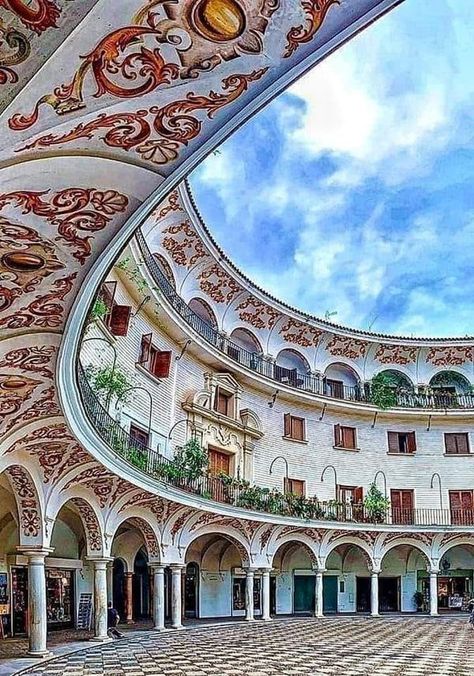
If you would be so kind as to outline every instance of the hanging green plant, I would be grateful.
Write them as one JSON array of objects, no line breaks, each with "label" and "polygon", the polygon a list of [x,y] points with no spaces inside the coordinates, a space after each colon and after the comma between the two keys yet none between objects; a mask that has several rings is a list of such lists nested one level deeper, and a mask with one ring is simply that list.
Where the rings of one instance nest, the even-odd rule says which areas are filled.
[{"label": "hanging green plant", "polygon": [[87,379],[95,393],[102,399],[109,400],[114,396],[126,402],[126,391],[132,387],[131,383],[126,373],[119,367],[112,368],[111,366],[101,367],[90,365],[85,370]]},{"label": "hanging green plant", "polygon": [[159,475],[170,480],[179,480],[184,479],[188,481],[192,481],[197,479],[202,476],[208,465],[208,455],[196,439],[191,439],[182,446],[178,448],[172,461],[162,465],[159,470]]},{"label": "hanging green plant", "polygon": [[382,409],[387,409],[395,407],[397,403],[396,383],[394,378],[389,374],[382,372],[373,377],[370,386],[370,402]]}]

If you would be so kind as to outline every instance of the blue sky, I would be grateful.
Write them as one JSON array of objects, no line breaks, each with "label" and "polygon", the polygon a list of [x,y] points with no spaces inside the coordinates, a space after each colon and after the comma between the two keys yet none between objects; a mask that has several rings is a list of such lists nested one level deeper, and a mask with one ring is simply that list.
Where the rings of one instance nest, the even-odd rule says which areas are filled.
[{"label": "blue sky", "polygon": [[319,316],[332,311],[331,321],[363,329],[408,335],[474,335],[474,0],[408,0],[306,75],[222,145],[218,154],[211,155],[191,176],[191,183],[200,211],[220,245],[253,281],[288,303]]}]

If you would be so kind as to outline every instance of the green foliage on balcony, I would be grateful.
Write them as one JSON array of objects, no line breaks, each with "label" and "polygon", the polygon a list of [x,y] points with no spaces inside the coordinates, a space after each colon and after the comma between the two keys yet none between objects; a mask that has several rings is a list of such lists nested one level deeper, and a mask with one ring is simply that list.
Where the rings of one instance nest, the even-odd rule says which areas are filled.
[{"label": "green foliage on balcony", "polygon": [[372,523],[382,523],[386,520],[386,516],[390,506],[390,502],[378,488],[374,482],[370,486],[363,503],[365,514]]},{"label": "green foliage on balcony", "polygon": [[395,407],[397,404],[397,397],[396,388],[397,384],[395,378],[390,374],[382,372],[373,377],[370,386],[370,402],[382,409],[387,409]]},{"label": "green foliage on balcony", "polygon": [[160,467],[159,474],[162,478],[174,481],[184,480],[188,481],[192,481],[196,480],[203,475],[208,465],[208,455],[196,439],[191,439],[181,447],[177,449],[173,459]]},{"label": "green foliage on balcony", "polygon": [[133,386],[126,373],[118,366],[114,368],[110,366],[101,367],[90,365],[86,368],[86,376],[95,394],[101,399],[108,401],[114,396],[125,401],[126,397],[126,391]]}]

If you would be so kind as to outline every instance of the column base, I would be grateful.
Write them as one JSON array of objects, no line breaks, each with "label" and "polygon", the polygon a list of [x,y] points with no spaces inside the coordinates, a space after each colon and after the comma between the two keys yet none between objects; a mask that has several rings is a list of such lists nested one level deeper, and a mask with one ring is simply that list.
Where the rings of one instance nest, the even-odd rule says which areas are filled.
[{"label": "column base", "polygon": [[166,627],[164,626],[154,626],[153,629],[153,631],[156,631],[161,632],[166,630]]},{"label": "column base", "polygon": [[88,640],[91,642],[102,643],[110,642],[114,640],[111,637],[107,636],[103,637],[92,637]]},{"label": "column base", "polygon": [[370,613],[371,617],[380,617],[380,613],[371,613],[371,615]]},{"label": "column base", "polygon": [[266,622],[270,621],[274,618],[270,617],[262,617],[261,619]]},{"label": "column base", "polygon": [[132,619],[127,619],[126,622],[127,625],[131,625],[135,624],[135,621]]},{"label": "column base", "polygon": [[27,654],[28,657],[39,658],[44,658],[53,656],[53,653],[48,650],[43,650],[45,651],[28,651]]},{"label": "column base", "polygon": [[436,617],[440,615],[439,612],[430,612],[430,616],[432,617]]},{"label": "column base", "polygon": [[174,630],[183,630],[184,628],[185,627],[181,624],[177,625],[171,625],[171,628]]}]

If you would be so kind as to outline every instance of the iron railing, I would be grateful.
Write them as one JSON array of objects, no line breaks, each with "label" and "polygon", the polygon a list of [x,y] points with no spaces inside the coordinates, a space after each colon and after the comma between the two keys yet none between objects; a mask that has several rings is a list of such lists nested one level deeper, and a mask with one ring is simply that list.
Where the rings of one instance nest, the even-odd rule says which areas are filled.
[{"label": "iron railing", "polygon": [[251,486],[246,482],[224,477],[205,475],[190,479],[173,473],[174,463],[157,451],[136,440],[112,418],[90,385],[85,371],[79,362],[77,372],[77,380],[83,405],[88,418],[101,439],[126,461],[149,476],[173,486],[185,492],[234,507],[278,515],[336,522],[427,526],[442,525],[474,526],[474,510],[418,509],[395,508],[375,511],[366,508],[363,504],[345,503],[334,501],[323,502],[316,499]]},{"label": "iron railing", "polygon": [[[276,382],[307,392],[327,397],[366,404],[373,403],[370,390],[370,384],[351,386],[336,384],[314,375],[302,373],[295,369],[290,369],[280,366],[259,353],[249,351],[224,336],[214,327],[196,314],[177,293],[148,247],[142,232],[138,231],[135,236],[143,259],[161,292],[172,307],[200,337],[239,364]],[[474,394],[429,393],[416,393],[407,389],[394,392],[396,402],[393,407],[433,409],[474,409]]]}]

